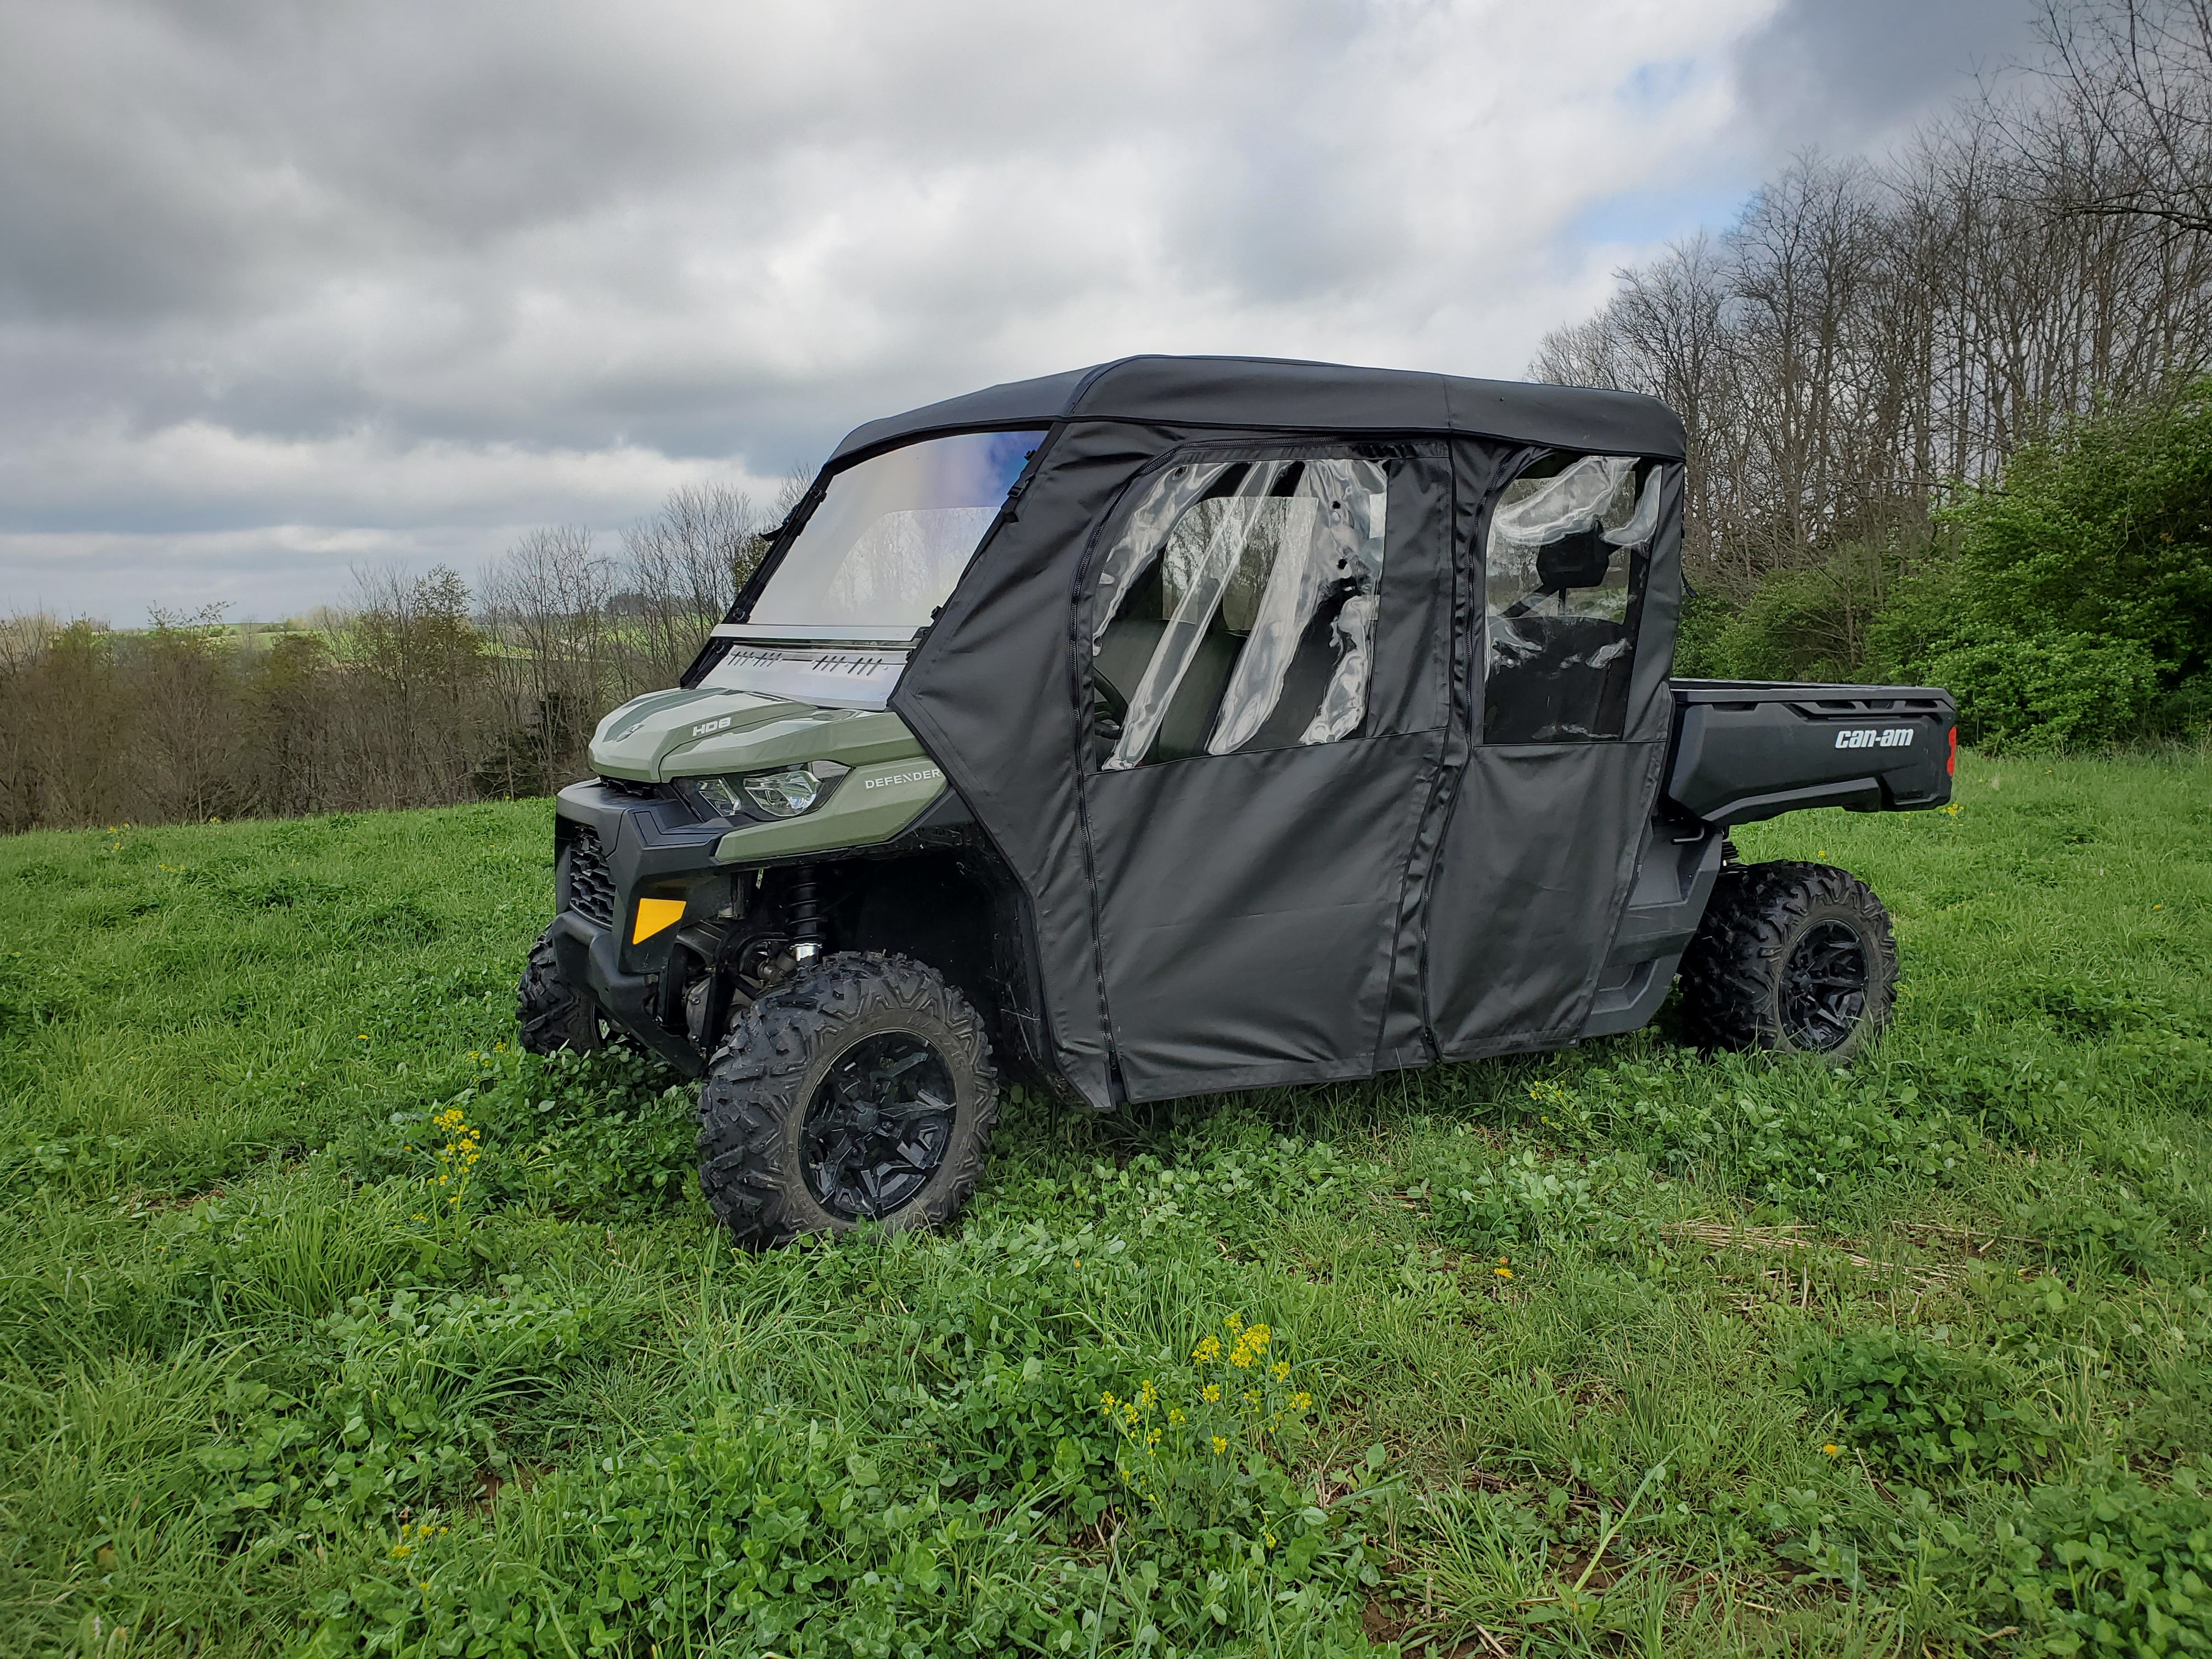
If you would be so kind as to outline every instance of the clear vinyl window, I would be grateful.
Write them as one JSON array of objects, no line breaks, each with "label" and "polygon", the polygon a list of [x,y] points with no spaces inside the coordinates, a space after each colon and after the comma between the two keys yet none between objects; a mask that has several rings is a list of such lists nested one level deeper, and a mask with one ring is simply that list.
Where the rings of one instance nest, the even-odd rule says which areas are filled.
[{"label": "clear vinyl window", "polygon": [[817,505],[752,605],[749,622],[786,628],[803,637],[810,629],[880,629],[885,640],[910,637],[949,596],[1044,434],[1042,430],[963,434],[909,443],[833,474]]},{"label": "clear vinyl window", "polygon": [[1540,462],[1504,487],[1492,513],[1486,550],[1486,646],[1485,741],[1500,744],[1616,739],[1622,737],[1650,549],[1657,527],[1661,481],[1658,464],[1626,457],[1552,457]]},{"label": "clear vinyl window", "polygon": [[1185,464],[1165,471],[1146,486],[1101,566],[1092,663],[1098,726],[1109,771],[1176,758],[1333,742],[1357,733],[1364,720],[1387,515],[1388,477],[1382,462],[1345,456]]}]

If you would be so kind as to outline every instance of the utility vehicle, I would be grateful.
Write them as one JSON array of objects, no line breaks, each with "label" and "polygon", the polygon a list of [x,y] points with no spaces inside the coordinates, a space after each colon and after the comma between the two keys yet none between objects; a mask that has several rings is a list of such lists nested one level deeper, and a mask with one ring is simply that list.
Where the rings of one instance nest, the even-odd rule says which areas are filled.
[{"label": "utility vehicle", "polygon": [[1867,886],[1832,866],[1735,862],[1729,827],[1798,808],[1925,809],[1948,801],[1955,754],[1953,701],[1941,690],[1670,679],[1680,600],[1684,428],[1660,402],[1611,392],[1276,361],[1148,356],[1000,386],[861,426],[840,445],[678,686],[617,708],[596,730],[590,779],[560,793],[556,824],[557,908],[520,987],[525,1043],[587,1048],[620,1033],[702,1079],[700,1148],[705,1194],[740,1241],[770,1245],[809,1231],[943,1222],[978,1181],[1005,1073],[1019,1073],[1098,1109],[1206,1091],[1304,1084],[1566,1044],[1643,1025],[1680,979],[1685,1028],[1698,1043],[1850,1056],[1887,1021],[1896,963],[1887,915]]}]

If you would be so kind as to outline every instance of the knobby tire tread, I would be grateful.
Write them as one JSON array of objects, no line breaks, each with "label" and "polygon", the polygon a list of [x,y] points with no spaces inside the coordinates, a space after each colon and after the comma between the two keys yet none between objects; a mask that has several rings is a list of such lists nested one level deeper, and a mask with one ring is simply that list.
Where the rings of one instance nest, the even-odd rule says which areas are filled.
[{"label": "knobby tire tread", "polygon": [[1774,861],[1724,866],[1698,930],[1680,964],[1685,1032],[1698,1048],[1712,1049],[1794,1049],[1783,1031],[1775,1004],[1791,943],[1818,919],[1832,915],[1851,922],[1869,953],[1867,1010],[1858,1031],[1831,1054],[1839,1060],[1855,1054],[1887,1023],[1897,970],[1894,942],[1887,911],[1871,889],[1845,871],[1823,863]]},{"label": "knobby tire tread", "polygon": [[983,1021],[963,996],[933,969],[906,957],[874,952],[833,954],[793,982],[769,992],[754,1002],[715,1053],[701,1095],[699,1145],[702,1190],[711,1207],[741,1246],[754,1249],[783,1246],[811,1228],[787,1184],[785,1135],[802,1121],[805,1102],[798,1097],[811,1067],[836,1030],[886,1001],[940,1028],[932,1040],[957,1048],[977,1082],[977,1094],[969,1133],[958,1134],[946,1153],[951,1180],[933,1179],[920,1198],[889,1219],[889,1224],[939,1226],[958,1212],[980,1182],[998,1106],[997,1081]]},{"label": "knobby tire tread", "polygon": [[584,1051],[598,1046],[597,1010],[562,978],[550,928],[532,945],[518,988],[517,1006],[520,1046],[539,1055],[550,1055],[567,1048]]}]

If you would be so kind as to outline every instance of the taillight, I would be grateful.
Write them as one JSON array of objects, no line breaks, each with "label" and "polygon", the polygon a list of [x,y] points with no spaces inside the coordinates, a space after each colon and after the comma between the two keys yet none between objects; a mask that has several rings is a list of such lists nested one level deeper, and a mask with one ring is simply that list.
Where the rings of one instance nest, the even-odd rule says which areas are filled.
[{"label": "taillight", "polygon": [[1947,758],[1947,775],[1955,778],[1958,742],[1955,726],[1950,729],[1948,735],[1948,751]]}]

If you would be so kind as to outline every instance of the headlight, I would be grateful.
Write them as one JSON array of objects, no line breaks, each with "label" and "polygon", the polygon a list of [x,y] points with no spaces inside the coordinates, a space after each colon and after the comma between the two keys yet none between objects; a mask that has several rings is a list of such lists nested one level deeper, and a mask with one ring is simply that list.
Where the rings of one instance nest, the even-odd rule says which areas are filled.
[{"label": "headlight", "polygon": [[742,810],[741,799],[732,780],[714,776],[705,776],[680,781],[682,785],[692,792],[716,815],[726,817],[740,815]]},{"label": "headlight", "polygon": [[739,781],[744,798],[756,808],[773,817],[787,818],[799,816],[812,809],[823,796],[823,784],[808,768],[798,767],[745,776]]},{"label": "headlight", "polygon": [[808,764],[742,775],[693,777],[678,781],[713,813],[728,819],[757,817],[786,819],[801,816],[817,806],[848,768],[836,762],[817,761]]}]

